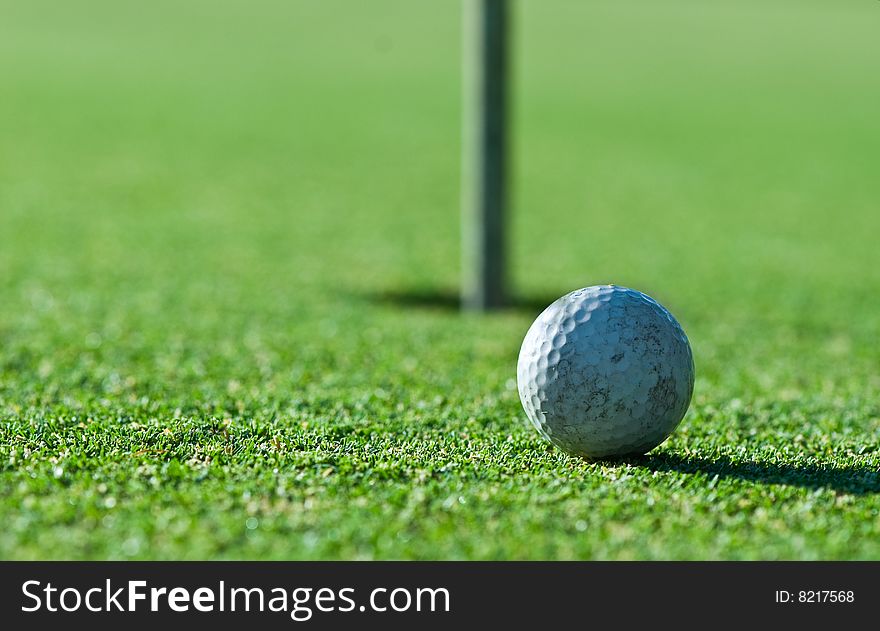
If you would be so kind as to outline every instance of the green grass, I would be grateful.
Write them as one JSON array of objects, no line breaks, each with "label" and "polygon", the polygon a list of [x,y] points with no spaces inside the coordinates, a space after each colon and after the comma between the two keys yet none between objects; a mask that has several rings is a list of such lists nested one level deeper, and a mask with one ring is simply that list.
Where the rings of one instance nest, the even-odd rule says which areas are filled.
[{"label": "green grass", "polygon": [[[458,276],[459,4],[399,1],[72,3],[3,1],[0,32],[0,558],[43,558],[880,559],[880,214],[877,3],[799,1],[523,2],[517,6],[515,113],[516,176],[511,265],[521,306],[485,317],[461,316],[449,305]],[[575,287],[608,282],[633,286],[654,295],[678,316],[693,344],[698,377],[691,410],[675,435],[646,458],[593,464],[562,455],[525,424],[513,381],[519,343],[540,304]]]}]

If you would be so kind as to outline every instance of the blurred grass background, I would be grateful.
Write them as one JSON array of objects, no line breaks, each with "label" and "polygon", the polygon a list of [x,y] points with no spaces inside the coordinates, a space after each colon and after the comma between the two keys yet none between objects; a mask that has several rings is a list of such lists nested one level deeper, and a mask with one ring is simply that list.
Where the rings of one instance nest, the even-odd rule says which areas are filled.
[{"label": "blurred grass background", "polygon": [[[514,171],[511,262],[520,307],[482,318],[460,316],[449,304],[458,284],[460,13],[459,3],[321,1],[0,2],[0,510],[7,520],[0,543],[3,558],[876,558],[880,481],[878,201],[880,5],[872,2],[764,1],[589,2],[524,0],[515,4]],[[552,451],[525,425],[512,382],[519,342],[540,304],[576,287],[609,282],[637,287],[666,304],[685,326],[694,348],[698,378],[693,406],[681,429],[651,457],[616,465],[583,463]]]}]

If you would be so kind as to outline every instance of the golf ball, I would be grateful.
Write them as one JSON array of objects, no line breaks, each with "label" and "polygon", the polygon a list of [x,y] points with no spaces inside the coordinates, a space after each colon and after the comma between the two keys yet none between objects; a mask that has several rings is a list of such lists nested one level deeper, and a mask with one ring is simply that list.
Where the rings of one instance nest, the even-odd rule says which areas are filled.
[{"label": "golf ball", "polygon": [[681,326],[667,310],[652,298],[636,290],[612,285],[588,287],[574,291],[558,299],[543,311],[527,332],[518,357],[517,376],[519,396],[528,418],[542,436],[568,453],[592,459],[645,453],[663,442],[678,425],[688,409],[694,385],[694,368],[690,344]]}]

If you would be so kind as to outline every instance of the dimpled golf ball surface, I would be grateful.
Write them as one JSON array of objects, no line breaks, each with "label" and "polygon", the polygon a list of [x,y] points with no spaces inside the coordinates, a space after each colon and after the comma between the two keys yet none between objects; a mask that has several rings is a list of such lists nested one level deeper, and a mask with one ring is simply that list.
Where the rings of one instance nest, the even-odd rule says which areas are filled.
[{"label": "dimpled golf ball surface", "polygon": [[517,374],[520,399],[528,417],[540,434],[566,452],[591,459],[646,453],[666,439],[681,421],[689,406],[694,384],[694,368],[689,342],[680,325],[664,307],[642,292],[618,286],[593,286],[571,292],[551,304],[534,322],[527,333],[519,354]]}]

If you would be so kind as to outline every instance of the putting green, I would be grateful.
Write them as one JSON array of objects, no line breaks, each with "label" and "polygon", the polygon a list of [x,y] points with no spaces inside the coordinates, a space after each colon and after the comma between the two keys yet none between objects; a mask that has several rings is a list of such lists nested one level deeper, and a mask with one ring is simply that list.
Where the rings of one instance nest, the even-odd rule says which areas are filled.
[{"label": "putting green", "polygon": [[[356,2],[82,2],[69,6],[32,0],[5,3],[0,29],[0,388],[0,553],[3,558],[365,558],[879,559],[880,463],[880,288],[877,81],[880,11],[876,3],[798,1],[524,2],[517,5],[514,101],[515,180],[511,221],[511,271],[518,297],[516,308],[483,317],[458,314],[459,7],[456,3]],[[513,382],[519,341],[543,304],[575,287],[608,282],[639,288],[671,308],[691,338],[698,373],[693,404],[678,432],[646,458],[592,465],[559,453],[527,426]]]}]

